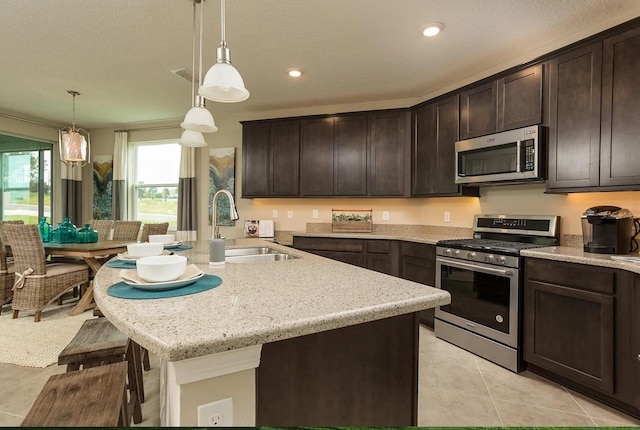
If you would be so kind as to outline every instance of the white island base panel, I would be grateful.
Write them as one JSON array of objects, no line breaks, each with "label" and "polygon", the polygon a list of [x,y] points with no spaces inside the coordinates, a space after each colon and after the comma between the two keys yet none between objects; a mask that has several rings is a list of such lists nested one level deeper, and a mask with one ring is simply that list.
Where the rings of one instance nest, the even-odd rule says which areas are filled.
[{"label": "white island base panel", "polygon": [[179,361],[170,361],[162,360],[160,377],[160,410],[161,426],[165,427],[170,426],[179,427],[211,426],[211,424],[198,422],[198,406],[228,398],[232,399],[233,409],[232,426],[256,427],[256,398],[255,369],[259,366],[262,344],[248,347]]}]

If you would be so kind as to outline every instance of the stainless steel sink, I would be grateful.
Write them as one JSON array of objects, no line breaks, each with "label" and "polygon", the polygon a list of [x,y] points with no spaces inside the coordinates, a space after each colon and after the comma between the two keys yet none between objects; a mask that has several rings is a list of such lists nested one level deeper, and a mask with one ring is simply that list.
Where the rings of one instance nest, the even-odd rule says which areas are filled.
[{"label": "stainless steel sink", "polygon": [[281,261],[286,261],[301,258],[270,247],[248,247],[246,248],[233,248],[225,250],[225,261],[229,263],[255,263]]},{"label": "stainless steel sink", "polygon": [[225,257],[234,256],[248,256],[253,255],[276,254],[281,254],[281,251],[268,247],[249,247],[245,248],[233,248],[225,250]]},{"label": "stainless steel sink", "polygon": [[244,255],[226,256],[224,260],[228,263],[259,263],[281,261],[286,261],[290,260],[299,259],[300,257],[290,254],[283,253],[269,254],[264,254]]}]

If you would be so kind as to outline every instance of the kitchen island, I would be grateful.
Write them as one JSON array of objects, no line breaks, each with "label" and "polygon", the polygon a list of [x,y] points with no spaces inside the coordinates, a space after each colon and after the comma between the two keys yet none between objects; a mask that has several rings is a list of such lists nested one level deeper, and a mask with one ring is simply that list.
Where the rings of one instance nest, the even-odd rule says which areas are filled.
[{"label": "kitchen island", "polygon": [[221,277],[222,285],[205,292],[168,299],[130,300],[110,297],[106,288],[120,280],[118,269],[101,268],[94,280],[94,294],[99,308],[112,323],[131,338],[161,358],[161,422],[163,426],[208,425],[197,418],[197,406],[228,398],[233,398],[233,426],[343,425],[404,426],[416,424],[418,333],[418,311],[449,303],[450,295],[440,290],[256,239],[228,241],[227,247],[268,246],[302,258],[268,263],[226,264],[222,267],[209,267],[207,243],[181,253],[205,272]]}]

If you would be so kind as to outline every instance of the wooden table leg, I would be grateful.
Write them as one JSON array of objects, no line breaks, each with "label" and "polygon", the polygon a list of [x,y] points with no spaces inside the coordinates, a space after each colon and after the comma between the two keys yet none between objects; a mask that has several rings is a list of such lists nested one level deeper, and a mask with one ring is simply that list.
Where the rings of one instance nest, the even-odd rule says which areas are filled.
[{"label": "wooden table leg", "polygon": [[93,284],[91,281],[89,287],[75,306],[69,310],[68,315],[73,316],[78,315],[88,310],[92,309],[96,307],[94,300],[93,291]]}]

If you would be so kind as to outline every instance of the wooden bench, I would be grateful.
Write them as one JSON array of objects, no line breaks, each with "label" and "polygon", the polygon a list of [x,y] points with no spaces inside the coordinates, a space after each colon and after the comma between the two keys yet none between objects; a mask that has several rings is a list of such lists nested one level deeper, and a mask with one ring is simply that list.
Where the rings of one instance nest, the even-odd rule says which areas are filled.
[{"label": "wooden bench", "polygon": [[105,318],[98,318],[85,321],[76,335],[58,356],[58,365],[67,365],[68,372],[91,368],[111,363],[126,361],[128,369],[128,387],[129,391],[128,406],[128,411],[135,424],[142,422],[142,414],[141,405],[144,401],[144,391],[142,369],[142,362],[139,345],[132,341]]},{"label": "wooden bench", "polygon": [[38,427],[42,426],[53,427],[105,427],[128,426],[127,395],[126,387],[127,365],[124,361],[103,366],[55,375],[49,378],[22,424],[23,427]]}]

